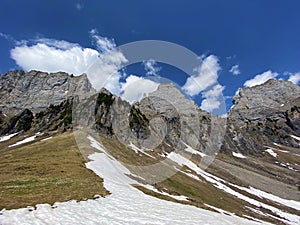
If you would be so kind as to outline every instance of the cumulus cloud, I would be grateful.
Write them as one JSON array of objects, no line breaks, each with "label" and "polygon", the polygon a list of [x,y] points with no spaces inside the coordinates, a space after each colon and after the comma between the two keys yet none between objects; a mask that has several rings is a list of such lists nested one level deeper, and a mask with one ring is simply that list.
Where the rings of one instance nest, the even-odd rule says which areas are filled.
[{"label": "cumulus cloud", "polygon": [[223,100],[223,96],[222,92],[226,88],[218,83],[218,73],[221,68],[218,61],[217,57],[213,55],[209,55],[203,59],[201,65],[195,69],[196,75],[188,78],[186,82],[182,88],[184,92],[191,96],[195,96],[202,92],[202,96],[204,99],[202,100],[200,108],[207,111],[212,112],[220,107]]},{"label": "cumulus cloud", "polygon": [[234,75],[238,75],[242,72],[240,72],[239,65],[233,65],[229,71],[231,73]]},{"label": "cumulus cloud", "polygon": [[94,28],[90,33],[90,34],[93,39],[97,49],[100,53],[99,57],[95,63],[91,66],[87,72],[88,77],[94,88],[98,90],[103,87],[104,87],[114,94],[119,95],[121,91],[121,85],[119,80],[122,76],[120,70],[124,64],[127,60],[123,53],[116,49],[116,45],[113,39],[109,39],[105,37],[100,36]]},{"label": "cumulus cloud", "polygon": [[48,72],[56,72],[61,71],[76,75],[81,75],[82,73],[86,73],[93,87],[98,90],[103,87],[106,88],[114,94],[120,94],[121,89],[121,85],[119,81],[122,75],[119,71],[124,63],[128,61],[120,51],[116,50],[116,45],[113,39],[100,36],[95,29],[94,29],[89,32],[96,49],[84,48],[77,44],[68,42],[63,40],[59,40],[43,38],[27,41],[18,42],[17,46],[11,50],[11,58],[15,60],[17,65],[27,71],[32,70],[38,70]]},{"label": "cumulus cloud", "polygon": [[223,90],[226,88],[218,83],[217,85],[215,85],[210,89],[206,91],[203,93],[203,97],[205,98],[202,102],[200,108],[201,108],[210,112],[211,112],[219,108],[220,107],[223,100]]},{"label": "cumulus cloud", "polygon": [[195,69],[196,75],[189,77],[186,81],[186,82],[182,88],[184,92],[191,96],[194,96],[199,94],[200,92],[217,83],[218,75],[219,70],[221,69],[218,62],[218,58],[213,55],[211,55],[205,58],[204,58],[200,66],[196,68]]},{"label": "cumulus cloud", "polygon": [[290,74],[290,75],[288,80],[296,84],[299,84],[300,80],[300,72],[294,74]]},{"label": "cumulus cloud", "polygon": [[159,83],[155,82],[154,81],[133,75],[131,75],[126,78],[126,82],[122,84],[122,92],[121,97],[131,103],[136,102],[134,101],[139,101],[149,93],[150,93],[156,90],[159,85]]},{"label": "cumulus cloud", "polygon": [[206,98],[216,98],[220,96],[225,88],[226,87],[219,85],[221,84],[218,84],[214,86],[210,89],[205,92],[204,92],[203,96]]},{"label": "cumulus cloud", "polygon": [[[118,95],[130,102],[139,101],[147,94],[157,89],[159,83],[140,77],[133,75],[128,76],[123,83],[120,78],[126,78],[120,71],[127,60],[123,53],[117,49],[114,40],[99,35],[96,29],[92,29],[89,34],[96,49],[82,47],[78,44],[60,40],[41,38],[33,40],[24,40],[15,42],[16,46],[11,51],[11,58],[22,68],[27,71],[32,70],[39,70],[47,72],[56,72],[61,71],[76,75],[86,73],[94,88],[97,90],[104,87],[114,94]],[[202,60],[201,65],[195,69],[196,75],[187,79],[182,89],[191,96],[195,96],[204,90],[203,97],[205,98],[201,104],[204,109],[212,110],[220,105],[220,97],[224,87],[220,85],[216,85],[220,68],[217,56],[211,55]],[[147,75],[157,75],[160,70],[155,61],[151,59],[143,62]]]},{"label": "cumulus cloud", "polygon": [[11,58],[15,60],[16,64],[22,68],[27,71],[32,70],[39,70],[47,72],[54,72],[63,71],[75,75],[79,75],[87,71],[90,65],[94,63],[98,59],[99,55],[98,51],[90,48],[83,48],[76,44],[70,43],[65,41],[61,41],[50,39],[37,39],[34,43],[30,45],[27,41],[19,42],[23,44],[15,47],[10,51]]},{"label": "cumulus cloud", "polygon": [[275,72],[273,72],[270,70],[267,71],[261,74],[256,75],[253,79],[247,80],[244,84],[244,86],[249,87],[255,86],[266,82],[267,80],[271,79],[275,79],[279,74]]},{"label": "cumulus cloud", "polygon": [[221,102],[219,100],[215,99],[204,99],[201,104],[200,108],[209,112],[215,111],[214,110],[219,108],[221,106]]},{"label": "cumulus cloud", "polygon": [[[35,44],[40,43],[42,43],[50,47],[52,47],[57,48],[62,50],[66,50],[70,49],[74,47],[80,47],[80,45],[76,43],[71,43],[63,40],[59,40],[46,38],[38,38],[30,41]],[[29,43],[29,41],[23,40],[23,42],[21,41],[16,44],[18,45],[24,45]]]},{"label": "cumulus cloud", "polygon": [[158,67],[156,61],[152,59],[144,61],[143,60],[143,64],[146,71],[146,74],[149,75],[155,76],[159,74],[158,73],[161,69],[162,68]]},{"label": "cumulus cloud", "polygon": [[122,67],[122,64],[126,62],[126,59],[123,54],[119,52],[114,50],[115,51],[108,52],[103,55],[101,55],[99,59],[88,69],[87,74],[88,77],[91,83],[96,90],[98,90],[103,87],[104,87],[114,94],[119,95],[121,90],[121,85],[119,81],[122,76],[121,72],[119,71]]}]

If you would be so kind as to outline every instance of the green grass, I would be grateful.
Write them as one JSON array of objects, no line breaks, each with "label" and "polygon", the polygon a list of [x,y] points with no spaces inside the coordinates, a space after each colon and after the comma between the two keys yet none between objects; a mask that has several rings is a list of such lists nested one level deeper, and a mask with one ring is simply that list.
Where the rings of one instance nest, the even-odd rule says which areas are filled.
[{"label": "green grass", "polygon": [[[102,184],[103,180],[96,175],[90,170],[85,167],[84,163],[86,162],[78,149],[72,133],[65,133],[44,142],[38,141],[34,143],[30,143],[19,146],[13,148],[9,148],[2,143],[1,147],[0,170],[0,209],[4,208],[8,209],[24,207],[31,205],[32,206],[43,203],[53,204],[55,202],[62,202],[75,199],[76,200],[91,199],[97,194],[104,196],[108,194]],[[17,140],[9,140],[10,144]]]}]

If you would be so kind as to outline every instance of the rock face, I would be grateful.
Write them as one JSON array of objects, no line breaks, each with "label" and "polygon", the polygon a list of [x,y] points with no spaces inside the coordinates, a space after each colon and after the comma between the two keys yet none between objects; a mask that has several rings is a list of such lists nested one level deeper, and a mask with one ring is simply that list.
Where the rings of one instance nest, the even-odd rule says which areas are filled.
[{"label": "rock face", "polygon": [[[33,118],[33,114],[30,110],[26,109],[20,113],[10,119],[8,123],[4,124],[1,133],[15,133],[21,131],[28,131],[32,126]],[[2,123],[3,125],[3,122]]]},{"label": "rock face", "polygon": [[62,72],[54,73],[48,73],[36,71],[31,71],[27,73],[23,71],[12,71],[0,75],[0,111],[6,114],[14,114],[26,109],[28,109],[35,113],[46,109],[50,104],[57,105],[67,98],[77,95],[82,95],[95,93],[95,91],[92,87],[85,74],[75,77]]},{"label": "rock face", "polygon": [[227,126],[227,130],[223,147],[223,151],[230,151],[237,149],[238,151],[250,154],[259,155],[266,149],[266,146],[271,146],[275,143],[279,144],[283,144],[287,146],[298,147],[298,143],[290,135],[300,136],[300,119],[299,115],[300,99],[300,87],[288,81],[274,80],[270,80],[263,84],[249,88],[240,89],[236,96],[233,99],[234,106],[228,114]]},{"label": "rock face", "polygon": [[[116,136],[121,143],[128,145],[132,143],[140,147],[151,148],[157,148],[165,152],[169,152],[176,148],[182,149],[186,148],[186,144],[206,154],[213,154],[220,150],[230,154],[232,151],[261,156],[266,148],[276,143],[298,148],[298,142],[291,135],[300,136],[300,87],[288,81],[270,80],[262,85],[241,89],[233,99],[234,106],[228,114],[227,118],[220,118],[200,109],[193,101],[189,99],[172,84],[163,84],[155,91],[140,101],[131,105],[127,102],[103,89],[96,93],[85,75],[74,77],[64,73],[46,73],[35,71],[26,72],[20,71],[13,71],[0,75],[0,134],[4,134],[30,130],[35,132],[49,130],[58,130],[63,131],[78,126],[86,126],[90,127],[103,136]],[[77,96],[88,96],[83,101]]]},{"label": "rock face", "polygon": [[288,81],[270,79],[263,84],[252,87],[247,87],[239,90],[237,94],[233,98],[234,108],[233,112],[240,109],[248,109],[252,110],[252,109],[264,107],[269,108],[277,108],[289,101],[299,97],[300,93],[300,87]]},{"label": "rock face", "polygon": [[134,144],[134,145],[148,149],[158,149],[164,152],[169,152],[175,149],[182,149],[186,148],[186,144],[207,154],[213,154],[220,149],[222,142],[223,134],[225,131],[225,120],[216,116],[212,116],[207,112],[200,109],[193,101],[189,99],[177,88],[173,85],[169,84],[161,84],[158,89],[140,101],[131,105],[127,102],[103,89],[96,95],[77,104],[75,108],[76,113],[73,112],[73,118],[76,122],[76,126],[84,127],[85,126],[91,127],[103,136],[115,136],[121,142],[126,145]]},{"label": "rock face", "polygon": [[[161,84],[155,92],[149,94],[149,96],[141,100],[141,102],[135,106],[145,117],[146,128],[149,127],[150,131],[150,135],[144,139],[142,144],[149,148],[154,146],[158,146],[166,151],[171,151],[175,148],[182,149],[186,148],[185,143],[192,147],[200,150],[204,150],[203,146],[207,145],[209,133],[211,116],[206,112],[198,108],[198,107],[193,101],[189,99],[177,88],[171,84]],[[200,118],[202,118],[202,123],[200,123]]]}]

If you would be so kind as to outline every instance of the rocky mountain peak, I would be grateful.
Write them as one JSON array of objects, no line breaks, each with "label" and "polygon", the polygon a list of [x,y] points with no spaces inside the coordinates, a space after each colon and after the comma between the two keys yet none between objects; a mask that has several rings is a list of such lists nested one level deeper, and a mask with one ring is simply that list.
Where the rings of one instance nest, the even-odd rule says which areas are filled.
[{"label": "rocky mountain peak", "polygon": [[233,99],[234,106],[230,111],[228,116],[226,140],[224,143],[223,149],[231,150],[237,146],[240,151],[252,154],[261,154],[265,151],[265,146],[272,146],[273,143],[282,144],[287,146],[298,147],[298,143],[290,135],[300,136],[300,126],[299,107],[300,87],[289,81],[277,80],[272,79],[260,85],[240,89]]},{"label": "rocky mountain peak", "polygon": [[278,107],[288,101],[296,98],[300,96],[300,87],[297,85],[289,81],[271,79],[266,82],[260,85],[255,86],[251,87],[247,87],[239,89],[238,93],[233,97],[234,109],[246,109],[260,107]]}]

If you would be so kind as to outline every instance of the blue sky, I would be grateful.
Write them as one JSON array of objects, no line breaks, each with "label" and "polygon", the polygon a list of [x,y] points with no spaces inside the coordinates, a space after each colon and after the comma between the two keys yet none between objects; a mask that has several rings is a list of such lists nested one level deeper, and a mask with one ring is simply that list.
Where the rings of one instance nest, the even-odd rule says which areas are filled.
[{"label": "blue sky", "polygon": [[[25,1],[1,0],[0,17],[0,47],[1,51],[0,74],[12,69],[31,68],[31,63],[19,58],[27,54],[34,54],[30,52],[20,53],[21,49],[12,56],[12,49],[24,46],[30,47],[42,43],[59,49],[53,40],[76,44],[83,49],[103,50],[103,46],[99,46],[98,40],[105,40],[118,46],[134,41],[147,40],[161,40],[175,43],[187,48],[208,61],[210,61],[209,65],[220,67],[216,70],[217,76],[217,82],[221,87],[210,86],[212,90],[221,90],[226,99],[226,110],[231,106],[230,99],[241,86],[257,84],[257,80],[262,81],[266,78],[272,77],[299,82],[300,60],[300,1],[294,0],[285,1],[267,0],[245,0],[175,1],[156,1],[103,1],[99,0],[81,1],[43,1],[31,0]],[[181,86],[185,85],[187,76],[177,69],[158,63],[157,66],[161,68],[159,74],[172,80]],[[142,76],[146,74],[143,64],[139,64],[128,68],[126,73]],[[204,98],[211,98],[213,93],[205,91],[191,96],[200,106]],[[72,48],[64,45],[64,50]],[[90,32],[95,31],[95,38]],[[250,81],[257,75],[261,75]],[[37,55],[32,55],[33,59]]]}]

